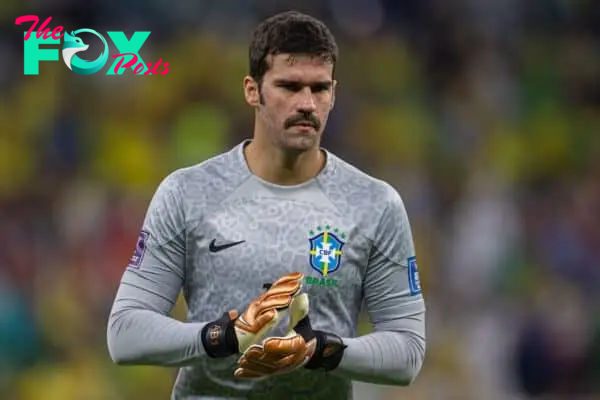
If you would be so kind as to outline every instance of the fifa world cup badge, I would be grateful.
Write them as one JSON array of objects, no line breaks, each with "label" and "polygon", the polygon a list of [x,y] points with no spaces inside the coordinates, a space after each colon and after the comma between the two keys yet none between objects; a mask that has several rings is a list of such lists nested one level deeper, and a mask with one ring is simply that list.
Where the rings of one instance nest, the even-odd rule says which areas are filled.
[{"label": "fifa world cup badge", "polygon": [[417,262],[415,257],[408,257],[408,275],[410,291],[411,295],[417,295],[422,293],[422,290],[420,282]]}]

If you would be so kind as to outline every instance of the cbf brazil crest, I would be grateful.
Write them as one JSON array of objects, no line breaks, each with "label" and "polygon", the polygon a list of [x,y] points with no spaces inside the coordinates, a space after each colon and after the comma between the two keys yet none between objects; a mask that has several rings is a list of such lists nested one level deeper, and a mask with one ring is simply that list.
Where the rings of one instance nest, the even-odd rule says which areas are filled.
[{"label": "cbf brazil crest", "polygon": [[316,230],[321,232],[315,234],[314,230],[309,233],[314,236],[309,238],[310,249],[309,262],[312,268],[319,272],[322,276],[326,276],[330,273],[337,271],[340,268],[342,259],[342,250],[344,243],[345,234],[340,232],[336,229],[330,232],[330,227],[326,226],[324,231],[319,226]]}]

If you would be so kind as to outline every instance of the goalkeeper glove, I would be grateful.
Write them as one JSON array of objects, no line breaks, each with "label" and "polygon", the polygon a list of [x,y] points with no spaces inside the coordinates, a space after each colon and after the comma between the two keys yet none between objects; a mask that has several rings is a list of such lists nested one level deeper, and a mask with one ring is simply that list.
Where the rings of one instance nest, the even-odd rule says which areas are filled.
[{"label": "goalkeeper glove", "polygon": [[202,343],[208,356],[214,358],[221,358],[245,352],[251,345],[259,342],[283,317],[282,311],[287,310],[293,298],[301,291],[303,274],[295,272],[279,278],[269,289],[253,300],[240,316],[236,310],[227,311],[218,319],[205,325],[202,330],[201,335]]},{"label": "goalkeeper glove", "polygon": [[238,367],[234,373],[237,378],[263,378],[290,372],[301,367],[312,370],[319,369],[330,371],[337,368],[342,359],[346,347],[340,337],[334,334],[312,329],[308,314],[309,303],[307,294],[302,294],[293,299],[289,309],[290,315],[290,332],[284,337],[272,337],[265,339],[261,345],[256,344],[251,346],[243,353],[238,362]]}]

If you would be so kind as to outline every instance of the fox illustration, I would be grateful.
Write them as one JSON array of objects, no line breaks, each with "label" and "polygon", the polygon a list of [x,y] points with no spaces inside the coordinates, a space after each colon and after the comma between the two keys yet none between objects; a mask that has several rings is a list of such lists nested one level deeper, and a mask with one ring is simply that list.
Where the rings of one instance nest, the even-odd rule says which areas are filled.
[{"label": "fox illustration", "polygon": [[86,75],[94,73],[100,70],[105,64],[108,58],[108,46],[104,38],[96,32],[88,29],[83,29],[76,32],[82,32],[86,31],[95,34],[101,38],[105,46],[105,51],[102,52],[99,58],[93,61],[89,61],[83,60],[75,54],[89,49],[89,45],[87,45],[78,37],[73,32],[69,33],[65,32],[63,48],[62,53],[64,62],[69,68],[75,72]]}]

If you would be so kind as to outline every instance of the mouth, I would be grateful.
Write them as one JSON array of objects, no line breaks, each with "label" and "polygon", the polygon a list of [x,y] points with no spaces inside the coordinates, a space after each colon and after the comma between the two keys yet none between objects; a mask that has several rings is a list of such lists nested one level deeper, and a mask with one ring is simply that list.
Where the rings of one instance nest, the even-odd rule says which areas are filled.
[{"label": "mouth", "polygon": [[302,121],[292,125],[292,127],[296,127],[300,129],[305,130],[316,129],[315,125],[312,123],[308,121]]},{"label": "mouth", "polygon": [[315,127],[311,124],[296,124],[291,126],[293,127],[291,128],[295,128],[296,132],[297,131],[308,133],[316,132],[316,131]]}]

